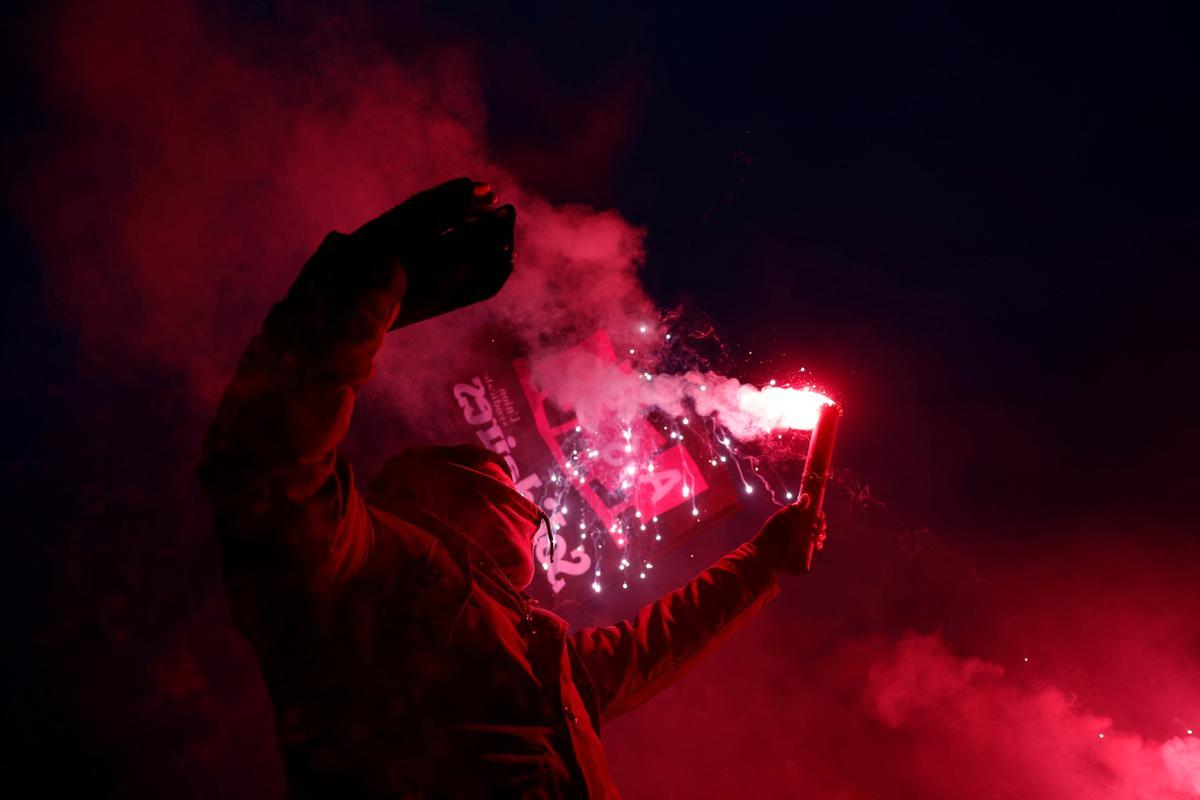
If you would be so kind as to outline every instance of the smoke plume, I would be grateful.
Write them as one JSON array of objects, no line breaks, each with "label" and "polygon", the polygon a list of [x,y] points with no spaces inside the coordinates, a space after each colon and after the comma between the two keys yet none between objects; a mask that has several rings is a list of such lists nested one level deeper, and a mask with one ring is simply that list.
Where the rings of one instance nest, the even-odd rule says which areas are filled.
[{"label": "smoke plume", "polygon": [[[849,543],[847,528],[814,574],[789,585],[763,621],[743,633],[735,652],[723,652],[649,707],[610,725],[606,740],[629,798],[811,795],[822,798],[945,800],[976,796],[1009,800],[1183,800],[1200,794],[1200,741],[1193,721],[1197,712],[1195,601],[1188,590],[1187,546],[1178,569],[1154,552],[1131,551],[1098,520],[1085,524],[1086,542],[1047,544],[1034,554],[993,555],[990,586],[956,573],[953,562],[928,553],[910,562],[888,556],[894,550],[867,519],[858,519]],[[1070,575],[1044,575],[1042,564],[1075,567]],[[925,631],[902,630],[907,621]],[[1097,542],[1108,555],[1094,555]]]},{"label": "smoke plume", "polygon": [[693,414],[713,418],[737,440],[760,439],[780,429],[812,427],[817,409],[824,400],[818,394],[777,386],[757,387],[711,371],[690,370],[682,373],[658,372],[666,359],[657,343],[662,334],[641,323],[633,342],[644,346],[628,348],[628,360],[613,362],[585,350],[540,351],[532,361],[534,377],[563,405],[572,407],[585,427],[597,429],[610,419],[629,421],[637,418],[654,407],[678,418]]},{"label": "smoke plume", "polygon": [[907,635],[868,670],[864,698],[868,713],[885,727],[905,735],[915,773],[928,797],[958,797],[964,785],[994,787],[992,796],[1020,798],[1106,798],[1189,797],[1200,790],[1200,738],[1177,736],[1158,743],[1113,726],[1112,720],[1088,712],[1057,686],[1025,691],[1006,679],[1003,667],[980,659],[957,657],[939,636]]}]

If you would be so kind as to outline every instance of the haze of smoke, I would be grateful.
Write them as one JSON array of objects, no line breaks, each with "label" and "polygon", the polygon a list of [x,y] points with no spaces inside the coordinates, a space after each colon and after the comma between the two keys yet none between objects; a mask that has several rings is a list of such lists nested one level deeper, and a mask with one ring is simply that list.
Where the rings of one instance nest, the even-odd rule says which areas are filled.
[{"label": "haze of smoke", "polygon": [[[695,678],[657,699],[652,720],[621,719],[608,728],[609,749],[630,797],[806,796],[842,800],[957,800],[970,797],[1025,800],[1186,800],[1200,791],[1200,738],[1174,735],[1158,742],[1115,727],[1110,720],[1086,709],[1067,692],[1055,685],[1034,685],[985,660],[957,655],[941,634],[843,635],[844,617],[833,623],[831,646],[823,646],[820,621],[773,615],[772,627],[751,628],[737,658],[721,654]],[[677,733],[665,736],[660,726],[668,719]]]},{"label": "haze of smoke", "polygon": [[574,408],[583,425],[594,429],[608,419],[631,421],[643,415],[647,409],[657,408],[679,418],[695,412],[704,417],[713,416],[734,438],[744,441],[760,438],[785,425],[785,415],[769,400],[772,393],[785,391],[777,387],[759,388],[713,372],[693,370],[679,374],[639,372],[627,362],[612,363],[581,349],[540,353],[533,361],[534,378],[563,405]]},{"label": "haze of smoke", "polygon": [[926,797],[958,797],[966,786],[979,787],[975,795],[1023,798],[1076,798],[1083,800],[1188,797],[1200,791],[1200,739],[1175,737],[1163,742],[1149,741],[1136,734],[1113,729],[1111,720],[1084,711],[1059,687],[1025,690],[1005,680],[1004,668],[977,658],[957,658],[939,636],[909,634],[897,642],[892,652],[868,669],[864,698],[869,712],[885,726],[911,735],[907,745]]},{"label": "haze of smoke", "polygon": [[237,354],[327,230],[352,230],[420,189],[463,174],[489,181],[518,209],[518,268],[507,286],[493,302],[389,336],[373,391],[415,424],[448,400],[427,391],[429,383],[442,382],[485,324],[502,322],[533,348],[656,315],[637,278],[644,233],[614,213],[577,205],[556,206],[526,191],[487,155],[481,84],[467,58],[450,47],[411,64],[330,44],[305,53],[306,69],[248,62],[186,2],[70,3],[57,14],[55,59],[47,67],[48,92],[65,111],[68,134],[39,167],[25,209],[48,263],[48,287],[60,313],[80,329],[86,355],[108,371],[146,364],[189,381],[201,401],[212,405],[232,370]]},{"label": "haze of smoke", "polygon": [[[287,69],[243,60],[184,3],[130,2],[69,3],[58,11],[45,100],[66,115],[62,131],[21,201],[46,261],[46,289],[92,363],[118,375],[131,364],[186,378],[201,406],[215,401],[243,345],[328,228],[349,230],[418,189],[463,173],[488,179],[520,209],[521,252],[516,275],[493,303],[389,337],[376,386],[420,420],[428,382],[448,369],[482,325],[503,319],[534,347],[536,368],[587,416],[612,406],[631,418],[647,405],[682,414],[689,399],[701,414],[715,413],[736,437],[753,438],[755,428],[736,414],[741,383],[701,373],[638,379],[638,371],[574,361],[556,366],[550,345],[598,330],[631,331],[655,314],[637,281],[643,233],[614,213],[551,204],[524,191],[487,158],[480,87],[467,60],[451,49],[412,65],[317,48],[312,69]],[[904,604],[917,584],[944,608],[954,601],[930,581],[864,581],[846,580],[844,603],[826,600],[825,618],[840,644],[797,659],[797,643],[811,643],[818,614],[782,616],[752,628],[682,685],[607,731],[606,741],[630,796],[770,796],[962,798],[1176,798],[1200,793],[1200,747],[1193,738],[1141,739],[1078,707],[1063,689],[1025,689],[994,664],[958,657],[937,637],[863,639],[846,633],[861,618],[892,631],[908,624]],[[63,694],[89,734],[82,746],[119,765],[130,796],[279,796],[282,788],[268,705],[252,656],[231,628],[214,579],[195,601],[197,538],[212,536],[190,472],[198,431],[181,429],[172,445],[146,449],[163,460],[141,467],[145,482],[111,477],[85,503],[122,512],[117,520],[83,516],[77,536],[100,550],[64,543],[71,567],[57,599],[80,617],[58,635],[77,649]],[[1099,658],[1136,658],[1139,699],[1164,695],[1175,705],[1192,685],[1179,677],[1195,658],[1163,648],[1156,632],[1181,643],[1194,627],[1192,576],[1172,579],[1173,598],[1127,619],[1110,608],[1087,636]],[[1130,588],[1128,535],[1115,544],[1088,547],[1119,555],[1120,569],[1061,613],[1046,613],[1047,601],[1064,593],[1061,561],[1042,556],[1055,570],[1027,582],[1047,625],[1083,631],[1078,617],[1111,585],[1120,604],[1152,594],[1166,570],[1190,563],[1172,552]],[[91,444],[109,474],[150,457],[126,445],[144,433],[126,412]],[[855,575],[896,573],[895,560],[873,548],[855,565]],[[1069,650],[1058,630],[1043,637],[1049,652]]]},{"label": "haze of smoke", "polygon": [[648,707],[608,726],[606,738],[618,780],[631,799],[662,797],[802,796],[843,800],[956,800],[976,797],[1003,800],[1177,800],[1196,796],[1200,765],[1200,686],[1195,623],[1200,603],[1192,588],[1198,553],[1193,530],[1155,530],[1155,545],[1130,547],[1132,541],[1150,541],[1149,526],[1096,516],[1038,523],[1039,537],[1016,536],[992,542],[985,559],[966,569],[961,554],[931,549],[913,558],[889,534],[893,522],[866,509],[849,513],[832,503],[836,525],[818,571],[784,585],[783,595],[724,649]]}]

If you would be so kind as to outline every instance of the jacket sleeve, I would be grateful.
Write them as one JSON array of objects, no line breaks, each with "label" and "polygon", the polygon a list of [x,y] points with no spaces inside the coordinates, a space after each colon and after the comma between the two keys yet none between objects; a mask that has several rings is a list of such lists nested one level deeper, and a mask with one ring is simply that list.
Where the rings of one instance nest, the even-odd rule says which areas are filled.
[{"label": "jacket sleeve", "polygon": [[252,339],[220,403],[217,415],[204,440],[198,473],[214,508],[227,569],[267,572],[284,565],[306,583],[342,580],[362,564],[371,545],[371,525],[349,465],[337,457],[335,449],[347,431],[357,390],[372,376],[372,360],[398,311],[404,287],[404,271],[395,263],[367,268],[352,256],[353,239],[331,232],[305,266],[285,298],[270,310],[259,334]]},{"label": "jacket sleeve", "polygon": [[779,591],[776,556],[754,539],[731,552],[681,588],[642,608],[633,618],[611,626],[587,628],[572,635],[572,643],[594,687],[602,723],[634,709],[683,676],[692,666],[764,607]]}]

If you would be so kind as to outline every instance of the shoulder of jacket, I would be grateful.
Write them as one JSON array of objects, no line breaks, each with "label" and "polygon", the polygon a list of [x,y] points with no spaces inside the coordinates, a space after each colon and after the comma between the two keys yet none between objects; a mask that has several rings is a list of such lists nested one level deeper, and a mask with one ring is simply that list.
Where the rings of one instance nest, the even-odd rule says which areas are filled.
[{"label": "shoulder of jacket", "polygon": [[466,570],[469,564],[469,554],[454,541],[448,541],[415,523],[368,502],[367,509],[371,517],[377,543],[399,555],[432,563],[446,559],[451,559]]}]

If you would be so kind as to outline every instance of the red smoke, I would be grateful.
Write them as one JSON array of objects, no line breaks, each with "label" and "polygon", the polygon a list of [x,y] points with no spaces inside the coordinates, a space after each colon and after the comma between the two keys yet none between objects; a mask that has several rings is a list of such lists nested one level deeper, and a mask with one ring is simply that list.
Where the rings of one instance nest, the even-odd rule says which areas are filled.
[{"label": "red smoke", "polygon": [[[330,34],[307,34],[302,56],[263,44],[255,60],[185,2],[70,3],[55,13],[46,66],[46,98],[61,122],[32,173],[23,208],[45,258],[47,291],[57,312],[77,330],[86,359],[118,381],[149,366],[168,382],[186,381],[198,407],[179,417],[203,420],[249,336],[327,229],[349,230],[420,188],[463,174],[490,180],[519,208],[521,252],[515,277],[494,303],[392,337],[368,397],[382,418],[422,422],[425,379],[440,372],[488,321],[504,318],[536,346],[601,328],[630,330],[656,315],[637,279],[643,234],[615,213],[552,204],[521,189],[520,178],[488,160],[481,77],[463,51],[445,48],[404,61],[337,44]],[[834,537],[812,577],[794,583],[762,620],[668,694],[605,731],[619,782],[630,797],[1022,798],[1176,798],[1200,794],[1197,740],[1183,731],[1200,723],[1200,653],[1195,577],[1181,567],[1198,559],[1138,550],[1136,537],[1124,531],[1073,549],[993,558],[989,585],[965,581],[966,568],[904,557],[887,531],[834,511]],[[163,509],[145,521],[80,519],[75,542],[105,541],[104,559],[69,558],[72,613],[88,621],[66,630],[102,636],[69,689],[92,743],[122,767],[119,782],[126,796],[264,796],[279,792],[280,767],[272,754],[267,700],[251,657],[230,629],[215,578],[196,590],[196,564],[166,558],[156,573],[144,566],[145,541],[170,551],[190,536],[206,536],[207,511],[190,480],[199,427],[188,421],[156,455],[163,485],[121,487],[129,504]],[[106,660],[135,688],[137,703],[111,708],[109,687],[92,683]],[[137,426],[108,429],[103,432],[137,450]],[[171,757],[145,758],[146,741],[156,739]],[[714,551],[733,543],[713,532]]]},{"label": "red smoke", "polygon": [[938,636],[907,636],[882,660],[869,669],[864,697],[868,713],[889,729],[907,734],[912,769],[925,797],[959,797],[964,786],[987,787],[1012,797],[1122,798],[1187,796],[1187,790],[1200,791],[1200,738],[1176,736],[1163,743],[1143,740],[1139,735],[1112,728],[1112,721],[1081,709],[1077,701],[1056,687],[1027,690],[1005,680],[1005,669],[980,659],[955,657]]},{"label": "red smoke", "polygon": [[[86,352],[111,367],[132,358],[183,372],[210,403],[230,372],[237,352],[328,229],[351,230],[419,189],[462,174],[487,180],[520,209],[520,249],[516,275],[497,301],[449,321],[435,321],[397,337],[408,367],[392,391],[419,387],[424,364],[436,369],[471,340],[478,323],[501,317],[531,341],[618,326],[654,315],[634,273],[641,261],[641,233],[616,215],[576,205],[558,208],[523,192],[503,169],[488,161],[479,81],[467,58],[448,48],[409,64],[325,42],[290,69],[255,64],[240,55],[187,3],[127,2],[69,4],[56,18],[54,60],[48,67],[51,97],[67,111],[67,134],[36,172],[30,205],[36,233],[49,259],[51,292],[63,313],[82,329]],[[389,385],[387,356],[382,384]]]},{"label": "red smoke", "polygon": [[[990,586],[982,586],[931,554],[907,562],[862,518],[827,549],[812,576],[793,582],[761,621],[728,650],[645,710],[609,726],[607,742],[628,797],[811,796],[825,798],[1010,798],[1014,800],[1186,798],[1200,793],[1200,737],[1186,733],[1200,710],[1195,620],[1200,611],[1185,564],[1194,563],[1194,548],[1179,544],[1180,568],[1168,567],[1157,553],[1127,549],[1083,558],[1084,546],[1056,546],[992,564]],[[944,626],[941,633],[890,633],[907,624]],[[1055,580],[1040,573],[1042,562],[1076,570]],[[968,655],[967,646],[990,653],[986,658]],[[1105,534],[1100,541],[1111,545],[1123,539]],[[875,573],[885,573],[891,585],[876,581]]]}]

